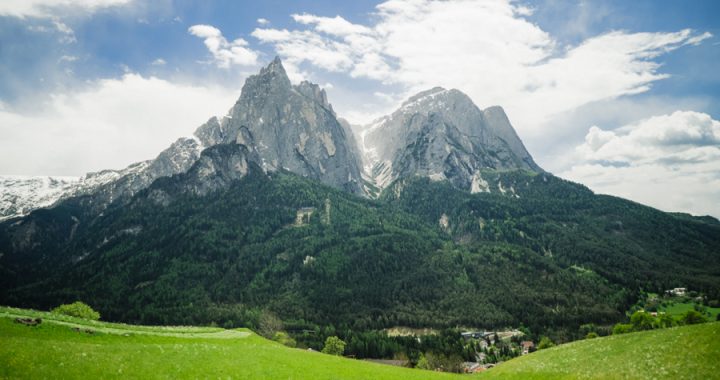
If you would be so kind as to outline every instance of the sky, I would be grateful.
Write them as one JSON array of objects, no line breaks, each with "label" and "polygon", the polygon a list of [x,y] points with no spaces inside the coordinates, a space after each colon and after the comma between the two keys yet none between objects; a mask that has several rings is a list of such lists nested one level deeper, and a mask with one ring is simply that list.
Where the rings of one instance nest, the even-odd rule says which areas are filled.
[{"label": "sky", "polygon": [[624,197],[659,209],[720,217],[720,24],[720,1],[621,0],[455,0],[332,1],[274,0],[263,1],[3,0],[0,4],[0,175],[40,175],[73,176],[109,168],[118,168],[153,157],[180,136],[188,136],[211,116],[223,116],[238,98],[244,79],[279,55],[293,82],[308,80],[322,85],[339,116],[361,125],[394,110],[404,99],[422,90],[438,86],[456,88],[468,94],[480,108],[501,105],[539,166],[559,176],[585,185],[596,192]]}]

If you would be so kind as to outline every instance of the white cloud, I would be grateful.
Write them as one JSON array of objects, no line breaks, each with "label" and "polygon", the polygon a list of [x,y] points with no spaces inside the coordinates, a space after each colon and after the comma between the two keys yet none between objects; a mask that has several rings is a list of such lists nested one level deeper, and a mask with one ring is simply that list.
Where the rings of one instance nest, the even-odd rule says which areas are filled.
[{"label": "white cloud", "polygon": [[60,42],[65,43],[73,43],[77,42],[75,35],[74,30],[64,23],[59,20],[55,18],[52,21],[56,29],[61,33]]},{"label": "white cloud", "polygon": [[343,18],[339,16],[333,18],[327,17],[323,17],[307,14],[294,14],[290,16],[298,23],[308,25],[314,25],[315,30],[332,35],[341,36],[349,36],[359,34],[369,34],[373,32],[370,28],[360,25],[351,23]]},{"label": "white cloud", "polygon": [[69,93],[53,95],[47,105],[28,113],[20,113],[6,106],[0,112],[0,174],[47,175],[81,175],[87,172],[110,168],[121,168],[133,162],[152,158],[180,136],[188,136],[212,115],[224,115],[239,94],[239,90],[231,91],[222,88],[200,87],[178,84],[152,77],[144,77],[137,74],[126,74],[120,78],[95,81],[89,88]]},{"label": "white cloud", "polygon": [[63,55],[57,60],[60,62],[74,62],[78,60],[78,57],[76,56],[67,55]]},{"label": "white cloud", "polygon": [[263,25],[267,25],[271,22],[270,21],[264,18],[258,18],[257,21],[258,24]]},{"label": "white cloud", "polygon": [[559,175],[585,184],[596,191],[626,197],[668,211],[688,211],[696,214],[720,216],[720,122],[703,113],[688,111],[677,111],[671,114],[656,116],[610,131],[603,130],[594,126],[590,128],[585,138],[585,142],[576,148],[573,166]]},{"label": "white cloud", "polygon": [[68,44],[77,42],[74,30],[61,19],[69,15],[74,15],[91,14],[100,10],[113,7],[123,6],[131,3],[134,0],[4,0],[0,2],[0,16],[18,17],[24,19],[29,17],[39,19],[43,21],[48,19],[54,28],[53,30],[43,25],[29,25],[28,29],[33,31],[42,32],[48,32],[57,31],[60,35],[58,39],[61,43]]},{"label": "white cloud", "polygon": [[291,31],[284,29],[257,28],[250,34],[263,43],[273,44],[277,53],[283,57],[283,61],[289,72],[299,73],[299,65],[305,62],[331,72],[348,72],[354,77],[365,76],[373,79],[384,80],[388,76],[390,69],[384,59],[380,57],[379,49],[382,47],[375,35],[375,31],[368,27],[351,23],[340,16],[332,17],[322,17],[306,14],[295,14],[291,17],[300,24],[312,26],[313,30]]},{"label": "white cloud", "polygon": [[58,10],[67,9],[76,10],[91,13],[101,9],[106,8],[125,5],[133,0],[3,0],[0,4],[0,16],[28,17],[49,18],[56,18]]},{"label": "white cloud", "polygon": [[[294,31],[271,29],[256,29],[251,35],[263,42],[274,44],[275,49],[283,58],[283,63],[289,73],[299,73],[298,66],[305,61],[325,70],[333,72],[339,72],[351,69],[353,62],[352,53],[349,48],[341,43],[327,39],[311,31]],[[298,78],[290,78],[295,82]]]},{"label": "white cloud", "polygon": [[65,44],[75,43],[77,40],[73,29],[55,17],[49,18],[52,28],[45,24],[47,19],[43,19],[37,24],[31,24],[27,26],[27,30],[34,32],[41,33],[53,33],[58,32],[59,36],[58,41]]},{"label": "white cloud", "polygon": [[248,42],[241,38],[236,39],[229,43],[218,28],[208,25],[193,25],[188,30],[189,33],[203,39],[205,45],[214,58],[216,64],[222,68],[229,68],[232,64],[243,65],[257,65],[258,53],[248,47]]},{"label": "white cloud", "polygon": [[339,16],[323,17],[309,14],[291,15],[298,24],[297,30],[258,28],[251,34],[262,43],[272,44],[280,56],[295,70],[304,63],[332,72],[344,72],[355,78],[367,78],[403,87],[406,96],[423,89],[439,85],[464,91],[481,107],[499,104],[505,107],[522,137],[531,137],[545,132],[543,126],[551,117],[589,103],[647,91],[653,82],[668,77],[659,72],[660,64],[654,61],[659,56],[685,45],[696,44],[710,37],[709,33],[697,34],[690,30],[668,33],[632,33],[616,31],[589,38],[577,46],[559,46],[553,37],[525,18],[532,10],[515,4],[509,0],[481,1],[466,0],[448,1],[413,0],[391,0],[378,5],[373,24],[354,24]]},{"label": "white cloud", "polygon": [[160,58],[158,58],[151,62],[151,65],[158,66],[163,66],[167,64],[167,63],[164,59]]},{"label": "white cloud", "polygon": [[708,147],[713,151],[720,153],[720,122],[714,120],[707,114],[689,111],[677,111],[669,115],[654,116],[635,124],[625,126],[612,131],[605,131],[595,126],[591,127],[585,139],[585,143],[577,147],[585,160],[604,161],[612,161],[635,165],[665,161],[677,157],[697,156],[693,152],[703,151]]},{"label": "white cloud", "polygon": [[703,41],[706,39],[713,37],[713,35],[712,34],[708,32],[704,32],[703,34],[695,36],[689,39],[688,38],[687,44],[694,45],[698,45]]}]

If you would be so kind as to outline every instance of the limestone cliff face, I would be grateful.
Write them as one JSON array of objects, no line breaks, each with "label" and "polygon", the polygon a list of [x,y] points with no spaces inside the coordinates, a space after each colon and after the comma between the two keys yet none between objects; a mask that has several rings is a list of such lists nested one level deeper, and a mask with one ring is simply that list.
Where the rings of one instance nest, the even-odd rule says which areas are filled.
[{"label": "limestone cliff face", "polygon": [[[47,186],[41,197],[34,196],[46,181],[37,179],[19,180],[11,178],[0,183],[9,195],[0,198],[0,219],[12,216],[21,216],[38,207],[47,207],[68,198],[75,198],[92,212],[100,212],[113,202],[125,202],[160,178],[186,173],[201,157],[202,151],[220,145],[236,144],[244,147],[243,157],[267,172],[286,170],[355,194],[371,196],[398,178],[417,175],[439,180],[448,180],[458,187],[472,191],[482,188],[480,169],[524,169],[539,172],[543,170],[533,161],[500,106],[481,110],[462,91],[437,88],[422,92],[410,98],[396,111],[365,128],[357,141],[348,122],[337,117],[324,92],[318,85],[306,81],[296,85],[291,84],[280,60],[276,59],[246,80],[239,98],[224,118],[212,117],[195,131],[193,138],[180,138],[154,159],[135,163],[122,170],[106,170],[62,182],[62,186]],[[214,154],[214,163],[222,162],[222,154],[231,150],[219,149]],[[212,176],[203,176],[206,181],[213,182]],[[196,193],[204,193],[213,186]]]},{"label": "limestone cliff face", "polygon": [[362,194],[360,160],[351,144],[351,138],[341,125],[327,99],[325,92],[314,84],[305,81],[296,86],[292,85],[280,61],[277,57],[271,64],[261,70],[259,74],[248,78],[242,90],[241,96],[223,122],[211,121],[196,132],[209,143],[218,142],[243,144],[256,153],[260,160],[259,164],[265,171],[286,170],[318,180],[324,183],[354,193]]},{"label": "limestone cliff face", "polygon": [[543,171],[533,160],[516,134],[502,108],[496,106],[481,111],[467,95],[457,90],[447,90],[438,87],[412,96],[395,112],[378,120],[366,129],[362,137],[362,143],[367,156],[366,162],[371,164],[371,175],[377,186],[383,188],[398,178],[416,175],[428,177],[435,180],[448,180],[456,186],[471,191],[481,169],[524,169],[538,172]]},{"label": "limestone cliff face", "polygon": [[[166,205],[178,194],[188,193],[200,196],[227,188],[232,182],[240,179],[247,175],[253,166],[257,169],[257,156],[244,145],[233,143],[229,144],[218,144],[203,150],[200,156],[187,171],[171,179],[166,179],[162,186],[150,186],[147,197],[157,203]],[[161,184],[160,180],[156,184]]]}]

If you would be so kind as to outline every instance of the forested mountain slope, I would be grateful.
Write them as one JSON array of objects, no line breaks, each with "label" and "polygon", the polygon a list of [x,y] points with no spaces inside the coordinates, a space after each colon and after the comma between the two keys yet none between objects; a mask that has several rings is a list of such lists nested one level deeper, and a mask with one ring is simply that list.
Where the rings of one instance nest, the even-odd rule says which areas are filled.
[{"label": "forested mountain slope", "polygon": [[[46,308],[79,298],[93,305],[108,319],[148,323],[221,323],[231,326],[254,324],[262,311],[271,311],[292,326],[335,325],[361,330],[403,325],[421,327],[475,326],[488,328],[525,325],[535,329],[576,329],[582,323],[606,324],[619,320],[639,289],[660,289],[684,284],[716,296],[719,273],[720,224],[678,217],[613,197],[598,196],[583,187],[546,174],[519,171],[482,173],[487,182],[513,191],[471,194],[457,189],[448,183],[418,178],[401,179],[387,189],[380,200],[368,200],[284,171],[266,174],[254,163],[242,160],[248,152],[236,144],[213,146],[187,173],[158,180],[123,207],[112,207],[100,216],[87,215],[72,201],[0,225],[1,304]],[[216,187],[204,190],[208,165],[213,166]],[[236,174],[237,165],[223,165],[228,157],[247,164],[245,173]],[[298,222],[298,211],[313,212]]]}]

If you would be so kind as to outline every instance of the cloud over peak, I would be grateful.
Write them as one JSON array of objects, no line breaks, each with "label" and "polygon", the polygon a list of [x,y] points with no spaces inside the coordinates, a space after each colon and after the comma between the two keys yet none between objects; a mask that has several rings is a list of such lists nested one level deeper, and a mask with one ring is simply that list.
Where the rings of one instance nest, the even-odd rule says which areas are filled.
[{"label": "cloud over peak", "polygon": [[248,47],[248,42],[242,38],[238,38],[230,42],[223,36],[220,30],[210,25],[199,24],[191,26],[188,30],[189,33],[197,37],[202,38],[205,45],[213,57],[215,63],[222,68],[228,68],[233,64],[250,66],[258,63],[258,53]]},{"label": "cloud over peak", "polygon": [[343,72],[354,78],[366,78],[402,87],[403,97],[425,88],[437,86],[462,89],[480,106],[502,104],[513,117],[513,121],[523,136],[539,133],[543,123],[553,116],[592,102],[646,92],[654,82],[668,77],[659,71],[660,65],[654,59],[681,46],[697,44],[710,37],[710,33],[697,33],[687,29],[676,32],[636,33],[613,31],[590,38],[575,46],[562,46],[549,34],[526,18],[532,11],[508,0],[488,1],[469,1],[391,0],[378,5],[371,23],[366,25],[353,23],[339,16],[325,17],[305,13],[291,15],[299,27],[295,29],[256,28],[251,34],[262,43],[272,45],[293,72],[298,72],[303,64],[332,72]]}]

